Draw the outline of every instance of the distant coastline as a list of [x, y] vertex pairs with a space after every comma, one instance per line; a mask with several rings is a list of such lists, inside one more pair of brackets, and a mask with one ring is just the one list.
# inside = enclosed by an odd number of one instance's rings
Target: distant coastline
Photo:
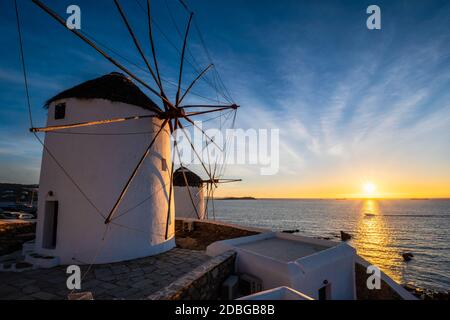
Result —
[[314, 197], [286, 198], [276, 198], [278, 197], [270, 198], [259, 198], [248, 196], [243, 197], [223, 197], [213, 198], [216, 200], [274, 200], [293, 201], [297, 200], [316, 201], [318, 200], [327, 201], [333, 200], [338, 201], [343, 201], [366, 200], [408, 200], [413, 201], [417, 200], [421, 201], [436, 200], [450, 200], [450, 197], [428, 198], [388, 198], [389, 197], [383, 198], [382, 197], [376, 198], [366, 198], [362, 197], [346, 198], [331, 198], [333, 197], [325, 198]]
[[[351, 197], [353, 196], [345, 197], [313, 197], [315, 196], [309, 197], [308, 196], [302, 197], [262, 197], [258, 198], [250, 196], [236, 197], [232, 196], [230, 197], [219, 197], [214, 200], [287, 200], [285, 201], [294, 200], [323, 200], [327, 201], [332, 200], [342, 201], [365, 200], [406, 200], [417, 201], [440, 200], [450, 200], [450, 196], [432, 197], [370, 197], [372, 198], [364, 197]], [[17, 190], [33, 188], [38, 189], [40, 184], [26, 184], [22, 183], [0, 182], [0, 193], [5, 191], [12, 190]]]
[[258, 200], [258, 199], [253, 197], [247, 196], [245, 197], [229, 197], [217, 198], [214, 200]]

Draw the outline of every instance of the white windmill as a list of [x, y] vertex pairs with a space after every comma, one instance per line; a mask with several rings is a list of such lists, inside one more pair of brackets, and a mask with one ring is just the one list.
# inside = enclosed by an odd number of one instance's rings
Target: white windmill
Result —
[[[213, 213], [213, 217], [215, 220], [214, 191], [219, 184], [243, 181], [240, 179], [227, 179], [214, 177], [211, 179], [204, 180], [192, 171], [187, 168], [182, 166], [175, 171], [173, 179], [175, 204], [176, 213], [175, 211], [176, 218], [187, 218], [203, 220], [204, 219], [209, 219], [209, 203], [211, 200], [211, 208]], [[216, 170], [212, 170], [213, 176]]]
[[177, 218], [182, 218], [205, 219], [206, 214], [205, 207], [204, 185], [202, 178], [189, 169], [184, 167], [179, 167], [174, 173], [173, 179], [175, 206], [175, 214]]
[[[189, 141], [186, 126], [193, 126], [201, 130], [207, 140], [211, 140], [206, 134], [192, 119], [196, 116], [228, 110], [236, 113], [238, 106], [233, 103], [218, 105], [184, 105], [183, 101], [197, 81], [203, 78], [208, 71], [213, 69], [212, 63], [202, 70], [182, 93], [183, 68], [189, 31], [193, 16], [190, 11], [182, 48], [176, 95], [172, 101], [166, 94], [159, 69], [153, 37], [150, 4], [147, 0], [148, 32], [152, 54], [152, 64], [147, 58], [118, 0], [113, 1], [131, 37], [157, 88], [152, 87], [111, 56], [84, 32], [73, 29], [67, 29], [93, 48], [102, 56], [123, 72], [110, 74], [88, 81], [61, 93], [48, 101], [48, 118], [46, 127], [29, 129], [36, 135], [40, 132], [45, 133], [44, 150], [40, 180], [36, 247], [35, 259], [51, 257], [59, 263], [107, 263], [156, 254], [171, 249], [174, 245], [173, 164], [170, 135], [176, 130], [181, 130]], [[41, 1], [33, 0], [36, 5], [66, 28], [65, 21]], [[148, 90], [162, 102], [160, 108], [137, 87], [136, 83]], [[199, 159], [208, 177], [213, 178], [194, 148], [194, 153]], [[22, 44], [19, 15], [17, 10], [19, 36]], [[26, 87], [28, 92], [26, 73], [24, 69]], [[21, 45], [22, 61], [24, 56]]]

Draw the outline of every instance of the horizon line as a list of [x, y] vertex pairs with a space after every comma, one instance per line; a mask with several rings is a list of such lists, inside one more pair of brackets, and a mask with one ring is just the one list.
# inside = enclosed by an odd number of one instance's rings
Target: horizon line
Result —
[[222, 197], [218, 197], [214, 199], [217, 200], [235, 199], [239, 200], [240, 199], [245, 200], [245, 198], [251, 198], [255, 200], [338, 200], [342, 201], [347, 200], [450, 200], [450, 196], [444, 197], [265, 197], [243, 196], [224, 196]]

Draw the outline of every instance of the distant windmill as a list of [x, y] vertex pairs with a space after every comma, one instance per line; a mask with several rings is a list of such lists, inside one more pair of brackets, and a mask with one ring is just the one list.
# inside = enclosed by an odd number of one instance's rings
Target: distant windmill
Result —
[[[170, 99], [166, 93], [160, 72], [153, 36], [153, 25], [149, 0], [146, 7], [149, 40], [152, 53], [152, 64], [148, 59], [119, 1], [113, 1], [156, 87], [143, 80], [114, 58], [87, 33], [72, 29], [67, 29], [98, 52], [102, 56], [125, 74], [114, 73], [86, 82], [66, 91], [48, 101], [49, 113], [47, 127], [31, 127], [30, 131], [34, 133], [46, 133], [44, 149], [40, 184], [36, 251], [41, 254], [61, 257], [59, 263], [69, 263], [72, 258], [80, 262], [103, 263], [135, 258], [168, 250], [174, 246], [173, 191], [174, 161], [170, 158], [171, 150], [169, 135], [179, 129], [184, 134], [209, 179], [205, 182], [208, 186], [223, 182], [215, 177], [207, 167], [196, 150], [186, 131], [187, 125], [200, 129], [206, 141], [215, 142], [192, 120], [197, 116], [229, 110], [235, 113], [239, 105], [233, 104], [184, 105], [183, 101], [197, 82], [215, 66], [211, 63], [199, 73], [182, 93], [183, 71], [188, 37], [193, 17], [184, 1], [179, 1], [189, 13], [189, 19], [184, 34], [175, 99]], [[132, 128], [146, 130], [148, 139], [139, 138], [130, 143], [123, 139]], [[39, 0], [31, 1], [66, 28], [65, 20]], [[152, 102], [131, 80], [135, 81], [161, 100], [162, 109]], [[155, 198], [142, 208], [138, 197], [143, 194]], [[19, 16], [16, 2], [16, 9], [23, 62], [23, 49]], [[97, 250], [98, 244], [107, 238], [108, 242], [104, 248]], [[181, 153], [175, 141], [173, 156]], [[25, 81], [28, 95], [28, 86], [24, 62], [23, 64]], [[140, 236], [140, 224], [148, 234]], [[82, 133], [93, 138], [81, 140]], [[99, 199], [89, 197], [95, 191]], [[129, 163], [134, 157], [136, 162], [130, 167]], [[69, 171], [64, 161], [72, 165]], [[63, 135], [70, 135], [73, 137], [64, 139]], [[76, 131], [80, 128], [85, 128], [85, 132]], [[117, 150], [111, 147], [117, 142]], [[188, 193], [192, 199], [191, 190], [187, 188]], [[182, 171], [183, 180], [188, 179]], [[93, 219], [92, 212], [99, 215]]]
[[216, 217], [215, 214], [214, 194], [215, 190], [219, 184], [224, 184], [228, 183], [241, 182], [242, 180], [243, 179], [238, 179], [212, 178], [214, 179], [205, 180], [204, 182], [206, 185], [207, 195], [206, 199], [207, 199], [206, 205], [205, 207], [206, 217], [209, 218], [209, 201], [211, 201], [213, 217], [214, 221]]
[[243, 181], [240, 179], [226, 179], [216, 178], [204, 180], [192, 171], [187, 168], [182, 166], [175, 171], [173, 179], [175, 199], [176, 218], [180, 218], [209, 219], [208, 205], [211, 200], [212, 206], [213, 218], [215, 219], [214, 194], [214, 190], [218, 187], [219, 184]]

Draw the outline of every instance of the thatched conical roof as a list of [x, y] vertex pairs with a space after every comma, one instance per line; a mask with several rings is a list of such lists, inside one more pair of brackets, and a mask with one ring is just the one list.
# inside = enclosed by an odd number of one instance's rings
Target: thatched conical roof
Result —
[[180, 167], [174, 172], [173, 181], [173, 185], [176, 186], [186, 187], [186, 182], [184, 178], [183, 171], [186, 176], [187, 181], [189, 186], [201, 187], [202, 183], [203, 185], [203, 180], [196, 174], [190, 170], [184, 167]]
[[62, 99], [72, 98], [85, 99], [104, 99], [117, 102], [121, 102], [137, 106], [157, 112], [161, 111], [159, 107], [146, 95], [128, 78], [124, 74], [116, 72], [111, 73], [95, 79], [89, 80], [62, 92], [47, 101], [44, 107], [48, 107], [53, 102]]

